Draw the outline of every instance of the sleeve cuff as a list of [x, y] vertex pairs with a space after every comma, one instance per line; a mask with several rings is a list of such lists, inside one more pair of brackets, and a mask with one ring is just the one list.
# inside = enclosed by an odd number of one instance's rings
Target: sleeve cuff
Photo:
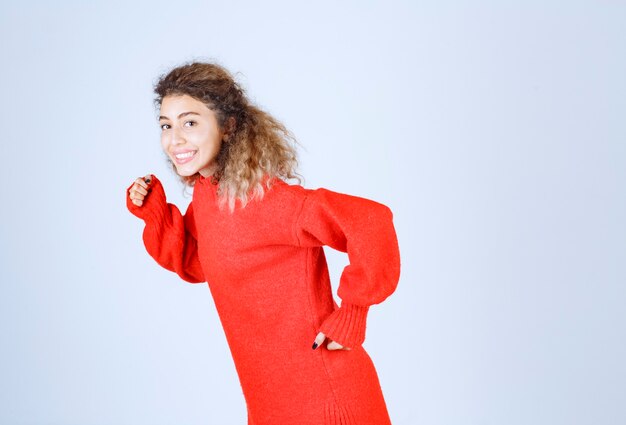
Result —
[[366, 321], [369, 306], [361, 306], [343, 302], [341, 307], [328, 316], [322, 324], [319, 331], [322, 332], [330, 339], [346, 347], [351, 348], [357, 347], [363, 343], [365, 339]]
[[147, 222], [158, 223], [163, 223], [167, 217], [168, 207], [164, 191], [161, 182], [152, 174], [152, 180], [149, 186], [149, 192], [141, 206], [135, 205], [130, 198], [129, 192], [134, 183], [129, 186], [126, 191], [126, 202], [128, 210], [137, 217]]

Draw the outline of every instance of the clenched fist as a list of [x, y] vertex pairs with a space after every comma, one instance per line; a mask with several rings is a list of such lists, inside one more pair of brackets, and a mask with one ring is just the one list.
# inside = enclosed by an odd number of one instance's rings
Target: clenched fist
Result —
[[137, 206], [141, 207], [146, 196], [148, 196], [150, 188], [150, 184], [152, 180], [152, 174], [147, 175], [136, 179], [134, 183], [129, 190], [129, 196], [133, 204]]

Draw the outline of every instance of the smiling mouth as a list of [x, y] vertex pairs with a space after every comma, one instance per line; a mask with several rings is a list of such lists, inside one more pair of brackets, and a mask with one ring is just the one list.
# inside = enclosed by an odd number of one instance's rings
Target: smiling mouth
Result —
[[189, 152], [179, 153], [174, 155], [175, 160], [176, 164], [184, 164], [192, 160], [195, 155], [198, 151], [187, 151]]

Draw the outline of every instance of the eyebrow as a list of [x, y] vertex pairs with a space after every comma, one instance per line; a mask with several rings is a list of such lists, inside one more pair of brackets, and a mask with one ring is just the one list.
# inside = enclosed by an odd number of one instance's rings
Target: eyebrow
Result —
[[[187, 115], [200, 115], [199, 113], [191, 111], [187, 111], [189, 112], [183, 112], [178, 115], [178, 119]], [[159, 116], [159, 120], [164, 119], [168, 119], [169, 121], [169, 118], [165, 116]]]

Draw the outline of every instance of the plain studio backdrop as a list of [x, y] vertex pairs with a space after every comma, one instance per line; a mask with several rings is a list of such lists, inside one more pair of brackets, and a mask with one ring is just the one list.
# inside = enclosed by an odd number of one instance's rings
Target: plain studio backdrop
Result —
[[[144, 225], [125, 209], [125, 190], [136, 177], [152, 172], [163, 180], [170, 201], [184, 209], [190, 200], [161, 153], [152, 86], [159, 75], [188, 60], [216, 60], [236, 74], [252, 100], [287, 124], [301, 144], [300, 160], [306, 188], [321, 187], [377, 200], [392, 208], [402, 256], [402, 275], [396, 293], [371, 309], [365, 346], [375, 362], [394, 425], [541, 424], [626, 424], [626, 286], [626, 4], [618, 1], [537, 1], [233, 2], [189, 1], [3, 2], [0, 11], [1, 174], [0, 267], [0, 423], [9, 425], [246, 424], [245, 402], [207, 284], [190, 285], [159, 266], [147, 255], [140, 236]], [[328, 250], [334, 288], [348, 257]]]

